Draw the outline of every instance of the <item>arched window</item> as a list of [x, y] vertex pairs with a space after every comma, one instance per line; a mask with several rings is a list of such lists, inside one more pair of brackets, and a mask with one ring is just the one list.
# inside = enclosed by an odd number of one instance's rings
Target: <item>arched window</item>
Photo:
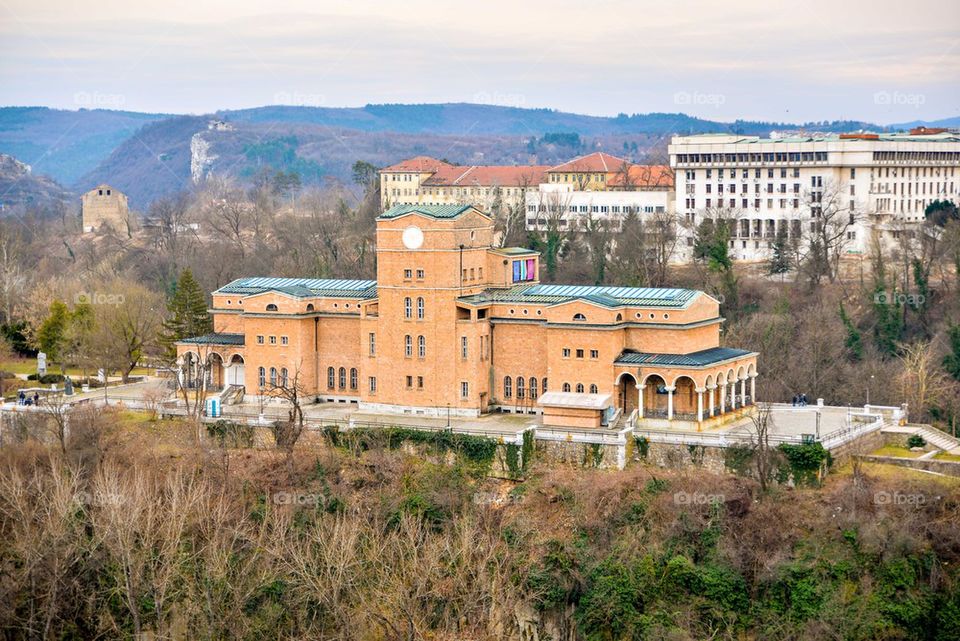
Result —
[[581, 313], [578, 313], [573, 316], [573, 321], [585, 321], [587, 320], [585, 315]]
[[591, 394], [597, 394], [598, 392], [598, 386], [595, 384], [591, 384], [589, 389]]
[[525, 381], [522, 376], [518, 376], [516, 380], [517, 394], [517, 398], [522, 400], [525, 396]]
[[426, 350], [425, 345], [425, 337], [421, 334], [418, 338], [418, 354], [419, 358], [425, 358], [425, 354]]
[[565, 382], [562, 386], [562, 391], [565, 392], [570, 392], [571, 388], [570, 384]]
[[265, 367], [258, 367], [258, 384], [261, 389], [265, 386]]
[[276, 386], [277, 384], [277, 371], [275, 367], [271, 367], [270, 370], [270, 385], [272, 386]]
[[417, 297], [417, 320], [423, 320], [425, 311], [424, 306], [424, 299], [421, 297]]
[[407, 320], [412, 318], [412, 300], [409, 296], [404, 299], [404, 316]]
[[548, 380], [546, 377], [542, 379], [542, 392], [545, 393], [548, 391]]
[[511, 398], [512, 394], [512, 380], [510, 376], [505, 376], [503, 384], [504, 398]]
[[537, 380], [534, 376], [529, 379], [529, 392], [531, 400], [536, 400], [538, 397], [538, 393]]
[[346, 368], [342, 367], [338, 371], [338, 381], [340, 389], [346, 389]]
[[315, 310], [315, 308], [313, 304], [311, 303], [309, 304], [307, 304], [306, 309], [307, 312], [311, 312]]
[[623, 317], [621, 313], [618, 313], [616, 317], [616, 321], [619, 322], [623, 320]]
[[288, 383], [288, 368], [281, 368], [280, 373], [280, 386], [287, 387]]
[[413, 350], [412, 335], [405, 335], [405, 357], [412, 357], [412, 348]]
[[334, 389], [335, 385], [335, 370], [333, 367], [329, 367], [327, 371], [327, 385], [329, 389]]
[[581, 383], [577, 383], [576, 388], [576, 392], [579, 393], [583, 393], [584, 391], [584, 385]]
[[355, 368], [351, 368], [350, 373], [350, 390], [357, 390], [358, 386], [358, 370]]
[[266, 305], [266, 311], [278, 311], [278, 308], [276, 304], [270, 304]]

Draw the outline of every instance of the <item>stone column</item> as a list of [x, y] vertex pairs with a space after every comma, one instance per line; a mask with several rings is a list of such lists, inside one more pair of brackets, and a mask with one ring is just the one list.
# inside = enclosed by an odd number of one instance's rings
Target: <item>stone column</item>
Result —
[[736, 388], [737, 382], [738, 381], [734, 380], [729, 383], [730, 391], [730, 396], [731, 410], [735, 410], [737, 408], [736, 399]]
[[709, 416], [713, 418], [715, 406], [714, 401], [715, 391], [718, 385], [714, 384], [706, 388], [709, 392], [708, 398]]
[[670, 422], [673, 418], [673, 393], [676, 389], [676, 387], [666, 387], [668, 394], [668, 412], [667, 417]]
[[696, 388], [697, 396], [697, 420], [699, 424], [703, 419], [703, 393], [705, 390], [701, 388]]
[[726, 383], [719, 385], [720, 411], [723, 415], [726, 411]]
[[756, 387], [755, 380], [758, 374], [755, 372], [750, 375], [750, 390], [751, 402], [756, 405]]
[[637, 384], [636, 387], [638, 391], [638, 418], [644, 418], [644, 406], [643, 387], [641, 384]]
[[740, 401], [742, 407], [746, 405], [745, 399], [746, 393], [746, 382], [747, 378], [746, 376], [740, 380]]

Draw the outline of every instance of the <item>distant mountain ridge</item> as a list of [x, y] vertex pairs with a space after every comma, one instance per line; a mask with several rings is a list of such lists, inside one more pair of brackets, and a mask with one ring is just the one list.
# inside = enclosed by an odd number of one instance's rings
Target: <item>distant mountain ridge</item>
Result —
[[[960, 126], [960, 118], [886, 126], [856, 121], [839, 121], [796, 124], [740, 120], [728, 124], [677, 113], [620, 114], [614, 117], [591, 116], [550, 110], [463, 103], [387, 104], [345, 107], [268, 106], [195, 116], [143, 113], [97, 109], [72, 111], [35, 107], [0, 107], [0, 151], [31, 165], [34, 175], [46, 174], [78, 193], [99, 182], [107, 181], [129, 194], [133, 206], [143, 208], [164, 194], [189, 187], [200, 157], [200, 172], [226, 173], [244, 180], [265, 168], [301, 172], [307, 184], [333, 179], [349, 181], [351, 164], [359, 158], [381, 166], [410, 156], [427, 153], [465, 164], [553, 163], [597, 149], [637, 158], [650, 148], [661, 147], [672, 133], [729, 132], [747, 135], [765, 135], [774, 130], [800, 130], [830, 132], [903, 129], [923, 124], [930, 126]], [[575, 134], [580, 143], [570, 146], [552, 143], [561, 138], [544, 134]], [[207, 130], [211, 119], [229, 122], [229, 131]]]

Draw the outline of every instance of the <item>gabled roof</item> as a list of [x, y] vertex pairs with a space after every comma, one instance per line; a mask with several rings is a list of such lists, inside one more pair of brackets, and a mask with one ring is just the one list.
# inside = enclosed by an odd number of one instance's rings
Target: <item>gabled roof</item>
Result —
[[414, 213], [437, 219], [451, 219], [456, 218], [470, 210], [475, 210], [482, 215], [487, 216], [471, 205], [457, 205], [453, 204], [445, 205], [425, 205], [412, 204], [408, 205], [397, 205], [382, 213], [378, 218], [384, 220], [396, 218], [405, 215]]
[[614, 169], [615, 173], [607, 182], [607, 188], [613, 188], [624, 187], [636, 189], [643, 188], [669, 188], [674, 186], [674, 176], [669, 166], [663, 165], [635, 165], [629, 165], [625, 176], [620, 168]]
[[548, 173], [563, 172], [604, 172], [609, 173], [619, 170], [627, 161], [621, 158], [613, 156], [604, 152], [595, 152], [587, 155], [578, 157], [549, 169]]
[[233, 294], [249, 296], [270, 292], [278, 292], [297, 298], [329, 297], [352, 298], [374, 298], [376, 294], [376, 280], [320, 279], [267, 277], [248, 277], [235, 280], [215, 291], [214, 294]]
[[427, 173], [435, 172], [442, 168], [449, 168], [454, 166], [449, 163], [429, 156], [416, 156], [416, 157], [404, 160], [397, 163], [381, 169], [381, 172], [404, 172]]
[[619, 365], [651, 365], [689, 367], [702, 367], [744, 356], [750, 355], [755, 353], [746, 350], [726, 347], [716, 347], [687, 354], [676, 354], [646, 353], [627, 350], [621, 353], [614, 362]]
[[493, 186], [518, 187], [535, 186], [545, 181], [545, 176], [548, 166], [531, 165], [527, 166], [471, 166], [467, 167], [457, 166], [442, 167], [422, 183], [426, 186]]
[[542, 284], [535, 285], [522, 285], [501, 289], [489, 289], [479, 294], [462, 297], [458, 300], [470, 304], [480, 304], [488, 302], [508, 302], [555, 305], [581, 300], [611, 308], [629, 306], [681, 309], [687, 306], [698, 294], [697, 290], [679, 289], [596, 286]]

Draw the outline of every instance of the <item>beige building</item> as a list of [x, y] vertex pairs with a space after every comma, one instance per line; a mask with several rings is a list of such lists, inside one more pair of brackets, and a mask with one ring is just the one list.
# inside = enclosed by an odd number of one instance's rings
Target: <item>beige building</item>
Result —
[[101, 184], [82, 195], [82, 227], [84, 234], [107, 227], [118, 232], [126, 232], [128, 228], [129, 216], [128, 201], [126, 195], [106, 184]]
[[369, 412], [471, 417], [492, 411], [544, 413], [545, 423], [594, 428], [633, 415], [649, 427], [706, 428], [741, 416], [753, 408], [757, 353], [719, 345], [722, 319], [716, 299], [694, 290], [540, 284], [539, 254], [525, 248], [493, 248], [494, 222], [490, 216], [470, 205], [396, 205], [377, 219], [377, 280], [326, 280], [295, 278], [241, 278], [213, 292], [214, 333], [178, 342], [178, 354], [190, 385], [207, 378], [212, 388], [260, 397], [296, 385], [306, 397], [351, 404]]

